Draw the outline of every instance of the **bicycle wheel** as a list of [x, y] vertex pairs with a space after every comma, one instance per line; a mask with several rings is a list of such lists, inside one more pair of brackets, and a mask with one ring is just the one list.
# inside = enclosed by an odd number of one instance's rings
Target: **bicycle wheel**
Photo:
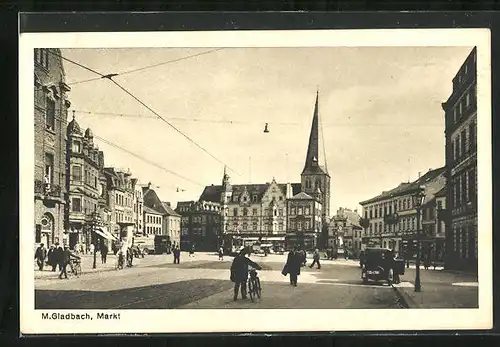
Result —
[[255, 279], [256, 283], [255, 288], [256, 290], [256, 294], [259, 299], [261, 298], [261, 293], [262, 289], [261, 288], [260, 279], [258, 277]]
[[251, 280], [248, 283], [248, 293], [252, 302], [254, 301], [254, 291], [255, 287], [254, 286], [253, 279], [249, 279]]

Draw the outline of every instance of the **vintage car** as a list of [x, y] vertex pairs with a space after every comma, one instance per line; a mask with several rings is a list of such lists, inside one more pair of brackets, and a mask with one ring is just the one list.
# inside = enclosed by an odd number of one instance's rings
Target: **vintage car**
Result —
[[361, 277], [364, 284], [371, 280], [374, 281], [386, 281], [390, 284], [399, 282], [399, 276], [403, 275], [405, 270], [405, 264], [403, 259], [394, 259], [394, 253], [391, 249], [381, 248], [365, 248], [363, 255], [363, 259], [361, 267]]

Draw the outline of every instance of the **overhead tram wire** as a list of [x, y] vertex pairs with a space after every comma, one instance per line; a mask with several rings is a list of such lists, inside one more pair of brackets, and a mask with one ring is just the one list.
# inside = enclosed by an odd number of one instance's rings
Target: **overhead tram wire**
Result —
[[209, 155], [214, 159], [224, 165], [239, 176], [242, 175], [212, 154], [207, 150], [181, 131], [174, 126], [165, 119], [150, 107], [129, 91], [113, 79], [114, 76], [117, 76], [117, 74], [109, 74], [105, 75], [94, 70], [90, 68], [65, 57], [61, 55], [57, 54], [52, 51], [48, 51], [52, 54], [61, 58], [62, 59], [72, 63], [96, 74], [112, 82], [121, 89], [154, 114], [160, 119], [162, 120], [177, 132], [194, 144], [199, 148]]
[[[116, 74], [118, 75], [116, 76], [120, 76], [140, 71], [168, 64], [173, 63], [192, 58], [216, 52], [224, 49], [226, 48], [219, 48], [212, 50], [203, 52], [175, 59], [174, 59], [159, 63], [138, 68], [133, 69], [124, 71]], [[101, 78], [94, 78], [73, 82], [67, 84], [69, 85], [73, 85], [90, 82], [92, 81], [96, 81], [102, 78], [102, 75]]]
[[153, 162], [146, 158], [140, 155], [130, 151], [127, 149], [119, 145], [94, 134], [94, 138], [98, 139], [104, 143], [121, 150], [139, 159], [168, 173], [201, 187], [204, 187], [204, 185], [200, 183], [181, 175], [174, 172], [158, 164]]

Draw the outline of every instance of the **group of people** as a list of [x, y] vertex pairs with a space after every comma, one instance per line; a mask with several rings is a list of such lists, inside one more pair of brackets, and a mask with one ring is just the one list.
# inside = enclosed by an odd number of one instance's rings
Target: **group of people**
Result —
[[80, 260], [79, 256], [70, 251], [69, 247], [67, 245], [61, 246], [57, 242], [55, 245], [51, 245], [48, 252], [43, 243], [41, 243], [37, 248], [35, 252], [35, 259], [37, 263], [39, 269], [41, 272], [46, 264], [52, 267], [52, 271], [55, 272], [58, 266], [60, 272], [59, 277], [61, 280], [63, 275], [65, 279], [68, 278], [67, 273], [67, 266], [70, 265], [71, 266], [70, 262], [71, 258]]

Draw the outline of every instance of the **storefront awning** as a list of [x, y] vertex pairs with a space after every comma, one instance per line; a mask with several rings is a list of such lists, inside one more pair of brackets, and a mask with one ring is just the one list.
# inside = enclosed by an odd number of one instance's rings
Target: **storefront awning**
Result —
[[110, 233], [106, 228], [100, 227], [102, 228], [95, 228], [94, 231], [99, 235], [109, 240], [117, 240], [115, 236]]

